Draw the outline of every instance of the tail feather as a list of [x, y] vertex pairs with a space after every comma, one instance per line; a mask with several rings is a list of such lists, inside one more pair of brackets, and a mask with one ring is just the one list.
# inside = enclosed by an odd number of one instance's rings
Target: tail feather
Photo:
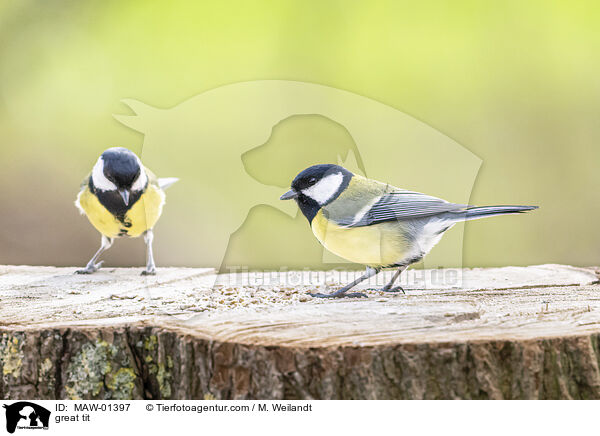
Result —
[[169, 178], [159, 178], [158, 180], [158, 184], [160, 188], [164, 190], [166, 189], [178, 181], [179, 181], [179, 178], [171, 177]]
[[472, 207], [461, 213], [462, 219], [469, 220], [476, 219], [493, 216], [509, 214], [521, 213], [533, 210], [538, 209], [538, 206], [518, 206], [509, 205], [505, 206], [492, 206]]

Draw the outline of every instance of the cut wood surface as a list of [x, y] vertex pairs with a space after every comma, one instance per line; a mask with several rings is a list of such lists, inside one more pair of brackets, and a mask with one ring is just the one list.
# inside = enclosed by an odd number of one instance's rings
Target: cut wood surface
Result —
[[554, 265], [481, 269], [409, 271], [402, 281], [407, 294], [378, 292], [391, 273], [386, 273], [361, 288], [368, 298], [325, 300], [311, 297], [308, 292], [330, 292], [360, 273], [308, 272], [216, 274], [210, 269], [162, 268], [155, 277], [140, 277], [140, 269], [104, 269], [90, 276], [74, 275], [74, 268], [0, 266], [0, 308], [2, 329], [0, 338], [1, 396], [5, 398], [328, 398], [600, 398], [599, 346], [600, 328], [600, 289], [596, 269]]

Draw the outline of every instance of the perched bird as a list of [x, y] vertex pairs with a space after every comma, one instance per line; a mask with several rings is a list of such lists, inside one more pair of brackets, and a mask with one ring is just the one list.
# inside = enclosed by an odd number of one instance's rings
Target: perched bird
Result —
[[165, 199], [164, 189], [177, 182], [178, 178], [166, 178], [158, 179], [151, 171], [144, 167], [139, 158], [127, 148], [115, 147], [103, 152], [94, 166], [90, 175], [85, 179], [75, 202], [76, 206], [80, 211], [102, 235], [101, 246], [84, 269], [76, 271], [80, 274], [90, 274], [98, 270], [103, 262], [96, 263], [101, 254], [112, 246], [115, 238], [127, 236], [136, 238], [143, 234], [147, 249], [147, 265], [142, 275], [154, 275], [156, 271], [152, 249], [153, 237], [153, 228], [161, 214]]
[[444, 232], [460, 221], [521, 212], [537, 209], [537, 206], [492, 206], [476, 207], [450, 203], [444, 200], [416, 192], [408, 191], [354, 174], [339, 165], [322, 164], [309, 167], [298, 174], [292, 182], [290, 190], [281, 196], [281, 200], [295, 199], [300, 209], [309, 222], [316, 238], [329, 250], [339, 256], [353, 262], [366, 265], [366, 274], [332, 294], [312, 294], [316, 297], [359, 297], [365, 295], [360, 293], [346, 294], [352, 287], [376, 274], [384, 268], [397, 268], [392, 279], [382, 290], [389, 292], [403, 291], [401, 287], [393, 288], [393, 284], [408, 266], [421, 260], [440, 240]]

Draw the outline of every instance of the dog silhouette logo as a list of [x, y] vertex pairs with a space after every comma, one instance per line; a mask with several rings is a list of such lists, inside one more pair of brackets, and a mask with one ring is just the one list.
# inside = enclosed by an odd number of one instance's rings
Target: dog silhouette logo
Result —
[[31, 402], [22, 401], [7, 405], [2, 405], [6, 410], [6, 429], [8, 433], [14, 433], [16, 429], [48, 429], [50, 416], [51, 412], [43, 407]]
[[[238, 271], [243, 268], [265, 270], [276, 268], [301, 269], [307, 265], [320, 269], [346, 265], [347, 261], [332, 254], [314, 239], [306, 237], [306, 221], [295, 204], [278, 200], [295, 175], [305, 168], [318, 163], [339, 164], [356, 174], [381, 180], [419, 192], [426, 192], [464, 204], [468, 203], [482, 160], [467, 149], [431, 126], [386, 104], [340, 89], [313, 83], [282, 80], [257, 80], [229, 84], [203, 92], [168, 108], [160, 108], [135, 99], [121, 100], [134, 113], [113, 115], [120, 123], [144, 135], [143, 146], [138, 152], [149, 167], [162, 167], [165, 173], [172, 172], [185, 181], [172, 195], [186, 202], [186, 208], [170, 211], [171, 221], [162, 221], [161, 227], [170, 235], [165, 245], [169, 263], [211, 267], [224, 272]], [[459, 265], [462, 260], [462, 231], [460, 227], [423, 261], [431, 269], [449, 262]], [[454, 183], [439, 184], [440, 170]], [[294, 250], [280, 240], [286, 234], [294, 243]], [[194, 228], [193, 232], [177, 232], [178, 228]], [[200, 251], [186, 247], [211, 247]], [[205, 201], [188, 201], [199, 197]]]

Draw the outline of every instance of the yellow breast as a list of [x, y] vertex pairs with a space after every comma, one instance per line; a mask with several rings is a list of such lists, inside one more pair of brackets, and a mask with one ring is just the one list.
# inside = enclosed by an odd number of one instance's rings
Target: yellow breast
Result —
[[110, 238], [123, 236], [138, 237], [147, 230], [152, 229], [160, 217], [165, 199], [164, 192], [154, 185], [150, 184], [147, 189], [138, 200], [127, 212], [123, 221], [119, 220], [103, 206], [95, 195], [91, 192], [87, 186], [79, 193], [76, 204], [80, 211], [86, 215], [93, 226], [102, 234]]
[[335, 254], [352, 262], [376, 267], [389, 266], [399, 263], [406, 257], [407, 245], [403, 235], [399, 231], [396, 222], [384, 223], [371, 226], [348, 228], [339, 226], [325, 218], [321, 209], [314, 218], [311, 224], [312, 231], [320, 242], [329, 250]]

